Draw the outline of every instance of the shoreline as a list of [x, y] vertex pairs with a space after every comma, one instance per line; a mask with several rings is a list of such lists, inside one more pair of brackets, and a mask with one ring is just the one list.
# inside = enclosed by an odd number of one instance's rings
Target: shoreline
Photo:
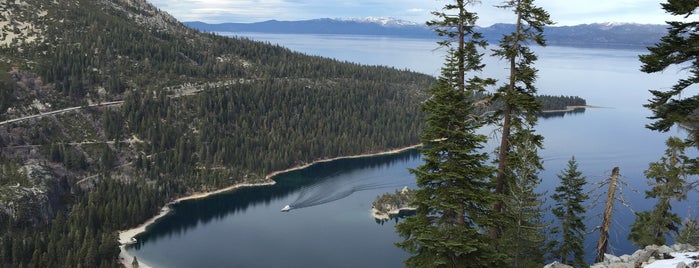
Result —
[[[193, 200], [205, 198], [214, 195], [240, 188], [247, 187], [253, 187], [271, 185], [277, 184], [274, 180], [258, 183], [242, 183], [236, 184], [210, 192], [198, 193], [176, 199], [165, 204], [157, 215], [153, 216], [143, 223], [133, 228], [125, 230], [118, 231], [118, 239], [120, 252], [119, 255], [119, 262], [127, 268], [132, 268], [132, 262], [135, 257], [126, 251], [126, 246], [136, 243], [135, 237], [147, 231], [148, 227], [155, 223], [162, 218], [168, 215], [172, 210], [170, 206], [186, 200]], [[139, 268], [150, 268], [152, 267], [139, 261]]]
[[420, 144], [413, 145], [396, 149], [374, 153], [367, 153], [363, 154], [346, 156], [342, 156], [331, 158], [316, 160], [309, 163], [304, 164], [286, 169], [285, 170], [275, 171], [269, 174], [265, 178], [266, 180], [270, 180], [274, 177], [281, 174], [293, 171], [304, 169], [316, 164], [320, 163], [324, 163], [338, 160], [347, 159], [361, 158], [377, 156], [396, 154], [423, 146], [421, 142]]
[[577, 106], [566, 106], [566, 108], [565, 109], [553, 110], [547, 110], [540, 112], [543, 113], [547, 113], [564, 112], [568, 112], [573, 111], [577, 109], [596, 108], [605, 108], [605, 107], [589, 105], [579, 105]]
[[399, 215], [401, 212], [406, 211], [415, 211], [418, 209], [414, 207], [402, 207], [400, 208], [391, 210], [385, 213], [379, 211], [375, 208], [371, 208], [371, 213], [374, 218], [374, 219], [383, 221], [392, 219], [391, 218], [391, 216], [395, 215]]
[[[199, 199], [245, 187], [267, 186], [277, 184], [272, 178], [278, 175], [289, 172], [306, 168], [318, 163], [330, 162], [335, 160], [360, 158], [395, 154], [421, 147], [422, 143], [418, 144], [382, 152], [360, 154], [358, 155], [343, 156], [325, 159], [316, 160], [309, 163], [282, 170], [272, 172], [265, 176], [265, 182], [257, 183], [242, 183], [236, 184], [220, 189], [208, 192], [199, 193], [195, 193], [188, 196], [178, 198], [165, 204], [157, 215], [150, 218], [143, 223], [135, 227], [125, 230], [118, 231], [118, 239], [120, 252], [119, 255], [119, 262], [125, 267], [132, 268], [132, 262], [134, 258], [126, 249], [127, 246], [136, 242], [135, 237], [140, 234], [146, 232], [149, 227], [160, 219], [168, 215], [172, 210], [169, 206], [183, 201]], [[150, 268], [152, 267], [139, 260], [139, 268]]]

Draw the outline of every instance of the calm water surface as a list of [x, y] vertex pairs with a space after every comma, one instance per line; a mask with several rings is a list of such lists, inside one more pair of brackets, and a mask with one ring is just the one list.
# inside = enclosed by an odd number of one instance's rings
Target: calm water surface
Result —
[[[185, 202], [175, 205], [176, 213], [159, 222], [146, 234], [138, 238], [140, 243], [130, 250], [143, 262], [160, 267], [399, 267], [406, 254], [390, 244], [399, 240], [393, 231], [393, 223], [378, 224], [369, 214], [370, 203], [377, 195], [405, 186], [414, 187], [407, 168], [419, 165], [419, 155], [415, 149], [398, 155], [356, 159], [349, 159], [317, 164], [306, 169], [287, 173], [274, 178], [278, 183], [273, 186], [247, 188], [201, 200]], [[348, 196], [332, 202], [282, 213], [280, 208], [297, 200], [301, 193], [315, 193], [321, 189], [324, 197], [343, 194], [349, 189], [366, 189], [354, 192]]]
[[[281, 175], [276, 178], [278, 185], [243, 189], [201, 200], [184, 202], [175, 206], [175, 213], [161, 221], [138, 239], [139, 243], [129, 250], [142, 262], [160, 267], [400, 267], [407, 255], [392, 244], [400, 239], [394, 232], [394, 222], [379, 224], [369, 214], [371, 203], [377, 195], [407, 186], [414, 187], [414, 178], [407, 170], [420, 164], [419, 154], [412, 151], [398, 155], [359, 159], [349, 159], [315, 165], [310, 168]], [[590, 104], [604, 107], [566, 116], [540, 120], [537, 131], [545, 136], [545, 148], [542, 153], [546, 170], [541, 173], [543, 182], [539, 190], [551, 193], [558, 184], [556, 176], [565, 166], [570, 157], [575, 156], [592, 190], [598, 182], [608, 178], [613, 167], [620, 166], [623, 196], [632, 206], [616, 205], [610, 246], [616, 254], [632, 253], [635, 248], [626, 240], [629, 225], [633, 220], [633, 211], [646, 210], [652, 203], [644, 198], [643, 192], [647, 187], [643, 173], [649, 162], [656, 161], [663, 155], [665, 139], [671, 135], [686, 136], [683, 130], [674, 129], [668, 133], [653, 132], [643, 128], [650, 113], [642, 106], [650, 96], [648, 89], [670, 87], [682, 74], [676, 69], [656, 76], [639, 72], [638, 54], [646, 52], [641, 50], [595, 49], [557, 47], [538, 48], [540, 77], [537, 84], [541, 94], [582, 96]], [[366, 64], [383, 65], [437, 75], [444, 55], [432, 41], [394, 38], [319, 35], [243, 34], [249, 38], [279, 44], [304, 53]], [[278, 211], [287, 204], [305, 200], [333, 201], [284, 213]], [[490, 58], [485, 61], [491, 66], [484, 74], [496, 78], [505, 77], [506, 70], [498, 59]], [[597, 203], [590, 202], [587, 224], [590, 228], [599, 224], [602, 200]], [[696, 215], [697, 197], [691, 196], [689, 201], [674, 206], [678, 213]], [[598, 233], [588, 236], [587, 252], [593, 252]], [[485, 134], [497, 137], [497, 131], [484, 130]], [[689, 152], [696, 157], [696, 149]], [[604, 193], [598, 190], [593, 196]]]

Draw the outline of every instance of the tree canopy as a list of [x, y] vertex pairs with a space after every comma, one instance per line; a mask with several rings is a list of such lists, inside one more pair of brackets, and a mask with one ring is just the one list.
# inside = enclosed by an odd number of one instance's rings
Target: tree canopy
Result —
[[698, 142], [699, 132], [695, 130], [699, 122], [699, 94], [682, 94], [689, 91], [689, 88], [699, 83], [699, 54], [696, 49], [699, 45], [699, 21], [691, 21], [699, 7], [699, 2], [692, 0], [669, 0], [661, 5], [665, 12], [679, 17], [683, 20], [667, 22], [669, 32], [655, 45], [648, 48], [649, 54], [639, 56], [642, 63], [641, 71], [648, 73], [660, 72], [672, 66], [680, 66], [688, 76], [679, 80], [670, 88], [665, 90], [657, 89], [650, 90], [653, 97], [645, 106], [652, 110], [653, 114], [650, 118], [656, 120], [646, 127], [660, 131], [667, 131], [677, 123], [689, 125], [694, 127], [694, 141]]

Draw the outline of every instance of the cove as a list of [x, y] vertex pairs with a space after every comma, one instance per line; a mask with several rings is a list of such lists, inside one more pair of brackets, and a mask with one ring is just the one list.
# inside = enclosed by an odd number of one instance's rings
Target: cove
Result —
[[[157, 267], [400, 267], [407, 254], [390, 244], [401, 239], [393, 232], [393, 223], [379, 224], [370, 216], [370, 201], [382, 193], [405, 186], [414, 187], [414, 178], [407, 170], [421, 163], [419, 153], [414, 149], [399, 154], [346, 159], [317, 163], [307, 168], [280, 174], [273, 178], [277, 183], [271, 186], [243, 188], [197, 200], [188, 200], [172, 205], [173, 212], [156, 223], [145, 233], [137, 237], [138, 242], [128, 249], [142, 263]], [[360, 189], [347, 196], [327, 203], [280, 213], [282, 207], [293, 202], [302, 194], [324, 197], [334, 195], [348, 189]]]

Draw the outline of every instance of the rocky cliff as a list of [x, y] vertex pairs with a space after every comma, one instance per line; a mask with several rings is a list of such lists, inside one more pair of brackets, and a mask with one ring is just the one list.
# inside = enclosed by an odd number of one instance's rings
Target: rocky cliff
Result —
[[[53, 217], [58, 209], [64, 206], [63, 200], [69, 192], [69, 186], [65, 178], [58, 178], [55, 174], [51, 173], [45, 165], [37, 163], [28, 163], [15, 171], [5, 172], [0, 178], [3, 182], [9, 182], [9, 178], [13, 180], [14, 185], [7, 185], [0, 188], [0, 219], [5, 223], [9, 218], [15, 225], [34, 226], [38, 226], [48, 223]], [[5, 177], [7, 176], [13, 176], [13, 178]]]

